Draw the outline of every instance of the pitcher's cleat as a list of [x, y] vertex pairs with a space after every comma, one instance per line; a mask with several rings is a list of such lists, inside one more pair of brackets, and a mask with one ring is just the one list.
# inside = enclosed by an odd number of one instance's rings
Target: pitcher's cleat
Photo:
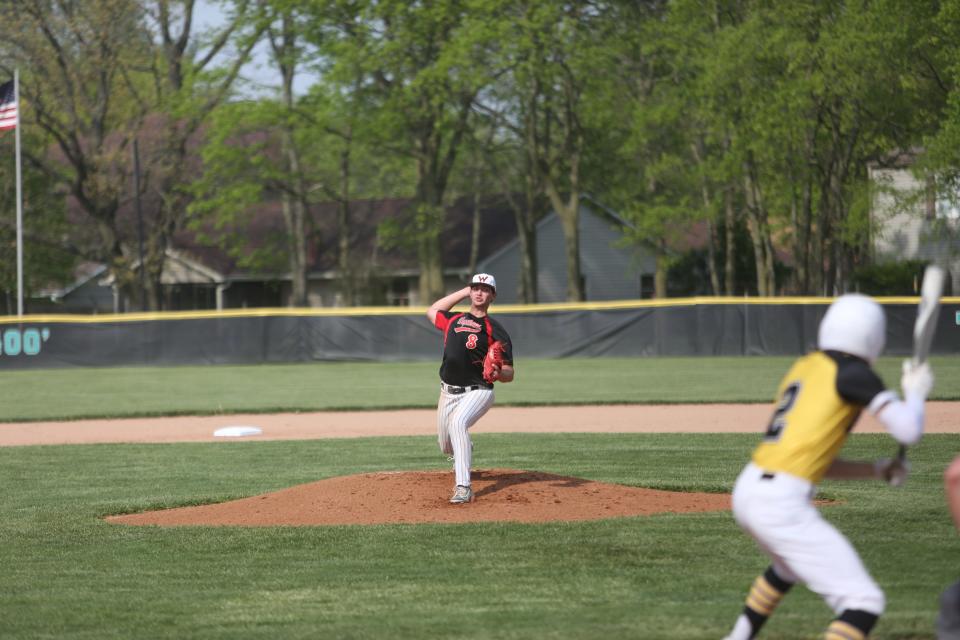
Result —
[[451, 504], [462, 504], [472, 502], [474, 497], [471, 487], [467, 486], [457, 485], [450, 501]]

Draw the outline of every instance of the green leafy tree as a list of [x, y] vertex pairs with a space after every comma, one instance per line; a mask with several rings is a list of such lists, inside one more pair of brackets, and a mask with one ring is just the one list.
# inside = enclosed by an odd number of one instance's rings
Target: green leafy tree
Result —
[[133, 82], [138, 65], [150, 64], [151, 50], [139, 5], [128, 0], [107, 0], [92, 4], [77, 2], [48, 3], [36, 1], [0, 4], [0, 18], [12, 37], [0, 44], [6, 64], [21, 68], [21, 119], [25, 129], [38, 134], [24, 151], [25, 160], [42, 171], [59, 188], [69, 204], [87, 216], [96, 232], [92, 243], [84, 249], [89, 258], [109, 264], [122, 288], [131, 286], [131, 267], [135, 254], [125, 235], [118, 213], [130, 185], [129, 141], [147, 113], [134, 97]]
[[266, 32], [273, 60], [280, 74], [280, 104], [276, 114], [281, 118], [277, 128], [280, 140], [281, 170], [286, 177], [277, 184], [287, 231], [289, 264], [292, 283], [291, 306], [307, 306], [307, 288], [308, 252], [307, 241], [309, 206], [308, 201], [307, 174], [304, 165], [304, 155], [296, 135], [296, 130], [300, 119], [293, 88], [298, 69], [304, 64], [304, 48], [302, 44], [302, 30], [297, 23], [299, 16], [295, 9], [283, 2], [268, 15], [271, 19]]
[[[918, 194], [925, 200], [932, 195], [941, 206], [960, 211], [960, 39], [960, 3], [956, 0], [947, 0], [939, 4], [939, 10], [928, 23], [928, 29], [918, 44], [922, 60], [927, 63], [928, 72], [935, 90], [928, 102], [932, 108], [942, 104], [942, 116], [931, 120], [931, 130], [925, 137], [916, 167], [917, 176], [931, 187], [931, 193]], [[940, 238], [960, 239], [960, 227], [953, 216], [941, 215], [935, 221], [933, 230]], [[953, 290], [958, 291], [956, 283]]]
[[[311, 251], [320, 245], [314, 212], [320, 202], [336, 202], [335, 228], [339, 287], [342, 303], [349, 305], [369, 298], [370, 261], [353, 251], [352, 207], [355, 198], [380, 195], [391, 187], [383, 174], [404, 175], [403, 171], [393, 171], [367, 143], [376, 140], [365, 123], [364, 92], [357, 73], [348, 91], [322, 77], [301, 97], [294, 94], [295, 78], [306, 69], [325, 70], [307, 35], [322, 39], [328, 14], [322, 10], [312, 14], [290, 0], [260, 2], [261, 19], [265, 20], [267, 42], [280, 82], [275, 96], [222, 106], [215, 114], [208, 143], [203, 149], [204, 176], [193, 185], [199, 200], [190, 207], [197, 217], [192, 227], [210, 232], [246, 268], [289, 271], [292, 281], [291, 305], [308, 305], [307, 281]], [[285, 225], [284, 235], [271, 243], [273, 261], [267, 261], [265, 247], [254, 250], [244, 233], [253, 213], [279, 200]]]
[[[713, 220], [717, 195], [707, 172], [706, 126], [698, 113], [695, 80], [699, 72], [709, 16], [698, 11], [681, 19], [678, 15], [669, 20], [665, 3], [625, 3], [618, 7], [614, 18], [616, 59], [619, 63], [614, 69], [618, 82], [611, 84], [605, 96], [607, 111], [623, 116], [609, 121], [618, 143], [609, 153], [617, 162], [600, 164], [605, 169], [602, 181], [609, 201], [631, 224], [624, 229], [627, 242], [653, 251], [656, 261], [655, 296], [668, 296], [667, 276], [679, 256], [677, 247], [682, 243], [693, 223], [701, 219]], [[714, 291], [719, 288], [712, 258], [710, 264]]]
[[[493, 128], [474, 127], [473, 135], [465, 141], [456, 167], [452, 175], [447, 197], [448, 203], [455, 204], [459, 198], [469, 199], [471, 211], [470, 234], [470, 251], [467, 261], [467, 271], [471, 274], [476, 273], [479, 257], [481, 232], [484, 222], [482, 214], [484, 203], [497, 195], [499, 187], [503, 188], [504, 182], [496, 179], [499, 175], [492, 168], [491, 156], [496, 152], [492, 138]], [[512, 194], [508, 194], [508, 201], [512, 198]]]
[[542, 57], [539, 31], [534, 27], [540, 7], [536, 3], [515, 2], [505, 4], [505, 13], [497, 25], [502, 45], [498, 51], [504, 73], [500, 74], [481, 98], [480, 111], [487, 123], [483, 127], [488, 134], [482, 144], [488, 170], [506, 198], [515, 217], [520, 254], [520, 271], [518, 281], [518, 298], [525, 303], [535, 303], [538, 299], [538, 262], [536, 236], [536, 223], [548, 213], [550, 207], [539, 151], [549, 145], [550, 130], [543, 117], [544, 88], [534, 72]]
[[711, 225], [710, 238], [722, 227], [727, 235], [708, 258], [708, 264], [724, 253], [727, 263], [709, 268], [713, 289], [718, 292], [722, 271], [725, 291], [732, 291], [735, 244], [729, 234], [744, 220], [751, 239], [757, 294], [774, 295], [783, 285], [776, 257], [778, 249], [791, 249], [794, 264], [793, 291], [830, 293], [844, 288], [854, 266], [868, 260], [867, 167], [897, 147], [909, 146], [927, 126], [931, 79], [922, 70], [929, 56], [921, 44], [930, 19], [931, 4], [910, 8], [894, 3], [873, 3], [861, 8], [843, 0], [772, 5], [761, 2], [705, 2], [683, 0], [671, 3], [653, 31], [636, 30], [638, 41], [628, 58], [648, 74], [634, 74], [635, 116], [622, 150], [638, 169], [638, 181], [650, 192], [619, 198], [628, 212], [633, 201], [643, 235], [660, 239], [668, 227], [688, 228], [690, 220], [704, 220]]
[[142, 192], [153, 196], [152, 215], [147, 217], [144, 265], [148, 308], [157, 309], [163, 306], [161, 278], [167, 253], [175, 233], [187, 226], [190, 198], [190, 185], [198, 168], [196, 160], [198, 146], [202, 143], [202, 129], [215, 109], [232, 95], [242, 68], [249, 61], [252, 50], [269, 24], [269, 18], [260, 5], [250, 0], [234, 0], [222, 3], [225, 20], [223, 25], [199, 33], [194, 22], [196, 0], [140, 0], [141, 11], [147, 18], [146, 28], [151, 35], [152, 63], [144, 69], [136, 96], [142, 108], [162, 122], [163, 133], [145, 132], [144, 154], [146, 169], [140, 181]]
[[489, 82], [489, 50], [493, 45], [490, 28], [498, 3], [475, 0], [433, 1], [411, 3], [399, 0], [367, 0], [319, 3], [324, 12], [313, 41], [333, 60], [330, 77], [349, 91], [363, 90], [363, 107], [377, 146], [409, 159], [415, 167], [412, 208], [408, 220], [403, 221], [404, 235], [415, 246], [420, 262], [420, 299], [429, 301], [444, 294], [440, 240], [444, 217], [445, 195], [461, 145], [471, 126], [471, 115], [477, 95]]
[[[196, 198], [190, 207], [193, 228], [228, 251], [243, 268], [264, 272], [288, 271], [305, 283], [308, 269], [307, 255], [320, 244], [315, 215], [319, 202], [336, 202], [336, 223], [324, 227], [336, 229], [337, 262], [343, 303], [349, 305], [366, 299], [372, 265], [352, 249], [355, 232], [350, 223], [354, 199], [383, 193], [382, 164], [355, 135], [358, 131], [354, 113], [338, 94], [325, 94], [325, 86], [320, 82], [290, 108], [281, 100], [265, 98], [222, 105], [214, 114], [203, 151], [203, 172], [193, 186]], [[280, 201], [285, 224], [282, 236], [251, 238], [250, 224], [259, 211]], [[296, 149], [296, 164], [290, 161], [290, 149]], [[290, 215], [293, 203], [299, 209], [296, 217]]]
[[[108, 264], [115, 282], [132, 302], [142, 298], [141, 281], [145, 284], [148, 307], [161, 307], [160, 276], [171, 236], [183, 225], [187, 178], [195, 163], [189, 162], [200, 125], [213, 107], [225, 98], [252, 43], [250, 37], [229, 70], [203, 75], [233, 36], [247, 4], [238, 1], [238, 12], [223, 30], [203, 45], [192, 39], [194, 0], [101, 0], [92, 3], [73, 1], [55, 3], [34, 1], [0, 4], [0, 18], [13, 36], [0, 44], [7, 64], [21, 68], [24, 126], [42, 132], [44, 138], [38, 146], [25, 150], [25, 157], [60, 188], [69, 205], [88, 218], [97, 233], [83, 249], [86, 257]], [[138, 225], [122, 212], [131, 210], [137, 195], [147, 202], [144, 261], [140, 264]], [[133, 142], [142, 140], [140, 194], [132, 194], [134, 179]]]
[[863, 199], [868, 166], [893, 150], [917, 140], [923, 125], [921, 116], [928, 85], [920, 72], [922, 65], [915, 45], [927, 22], [930, 5], [905, 6], [894, 3], [871, 3], [865, 7], [838, 0], [831, 2], [799, 2], [777, 7], [751, 2], [719, 32], [718, 47], [706, 72], [713, 94], [725, 98], [716, 111], [731, 132], [729, 152], [739, 169], [746, 216], [754, 243], [759, 293], [775, 291], [773, 248], [776, 243], [792, 245], [796, 271], [795, 289], [801, 292], [830, 293], [844, 289], [854, 266], [868, 259]]
[[[23, 199], [21, 227], [24, 312], [32, 312], [30, 296], [45, 288], [70, 281], [72, 269], [83, 257], [83, 249], [75, 243], [79, 240], [71, 231], [62, 197], [49, 177], [29, 163], [23, 163], [21, 174]], [[17, 309], [17, 245], [15, 147], [14, 130], [0, 132], [0, 288], [5, 294], [0, 304], [8, 313], [15, 313]], [[27, 131], [21, 131], [21, 146], [34, 146], [39, 137]]]
[[511, 5], [505, 48], [509, 57], [512, 108], [505, 120], [513, 122], [514, 134], [520, 137], [524, 154], [528, 218], [521, 218], [523, 233], [530, 233], [537, 210], [541, 188], [561, 222], [565, 240], [567, 299], [573, 301], [585, 300], [585, 293], [580, 260], [579, 217], [584, 177], [592, 146], [598, 146], [605, 137], [607, 114], [596, 99], [599, 86], [610, 77], [607, 73], [615, 62], [606, 43], [612, 31], [607, 7], [591, 2], [550, 2], [518, 2]]

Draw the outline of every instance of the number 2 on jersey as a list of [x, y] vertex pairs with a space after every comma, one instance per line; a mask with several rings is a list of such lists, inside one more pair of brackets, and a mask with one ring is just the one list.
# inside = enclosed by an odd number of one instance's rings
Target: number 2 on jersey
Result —
[[801, 385], [799, 382], [794, 382], [785, 388], [780, 400], [766, 431], [764, 437], [764, 441], [769, 442], [777, 441], [781, 437], [783, 429], [786, 425], [786, 416], [792, 408], [800, 391]]

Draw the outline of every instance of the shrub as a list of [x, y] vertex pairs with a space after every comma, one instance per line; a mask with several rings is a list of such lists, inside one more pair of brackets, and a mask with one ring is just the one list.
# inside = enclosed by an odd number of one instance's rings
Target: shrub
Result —
[[865, 294], [881, 296], [910, 295], [918, 295], [919, 288], [926, 262], [921, 260], [905, 260], [907, 261], [881, 263], [860, 267], [853, 272], [851, 280], [854, 289]]

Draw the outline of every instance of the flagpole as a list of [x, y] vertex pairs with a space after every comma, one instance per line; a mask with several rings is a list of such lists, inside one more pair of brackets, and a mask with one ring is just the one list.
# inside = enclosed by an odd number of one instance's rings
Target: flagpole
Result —
[[20, 124], [19, 83], [18, 69], [14, 69], [14, 104], [16, 105], [15, 136], [16, 160], [16, 235], [17, 257], [17, 288], [18, 292], [17, 303], [17, 316], [22, 318], [23, 312], [23, 259], [22, 216], [21, 169], [21, 147]]

